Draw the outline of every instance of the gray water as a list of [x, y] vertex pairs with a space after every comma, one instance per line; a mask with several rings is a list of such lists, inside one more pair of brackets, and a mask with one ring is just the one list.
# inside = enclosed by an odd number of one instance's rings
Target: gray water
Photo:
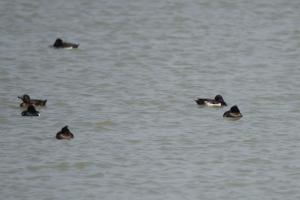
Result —
[[[289, 200], [300, 199], [300, 122], [300, 84], [299, 80], [300, 46], [300, 2], [296, 0], [152, 0], [63, 0], [1, 0], [0, 5], [0, 162], [0, 198], [8, 200], [63, 200], [67, 199], [82, 200], [92, 199], [113, 200], [117, 199], [132, 200], [170, 200], [195, 199], [213, 200], [268, 199]], [[16, 97], [28, 93], [33, 98], [48, 99], [47, 107], [40, 109], [41, 117], [21, 117], [20, 100]], [[229, 106], [219, 109], [198, 107], [193, 100], [200, 97], [212, 98], [217, 94], [221, 94]], [[69, 50], [58, 50], [49, 47], [58, 36], [69, 42], [80, 43], [79, 49]], [[223, 113], [236, 103], [245, 117], [235, 121], [227, 120], [222, 117]], [[66, 124], [76, 137], [70, 141], [59, 141], [55, 139], [56, 133]]]

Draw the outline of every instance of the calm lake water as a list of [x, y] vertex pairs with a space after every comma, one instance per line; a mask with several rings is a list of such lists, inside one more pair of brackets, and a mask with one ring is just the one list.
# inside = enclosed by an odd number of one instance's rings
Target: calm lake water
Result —
[[[0, 199], [13, 200], [88, 200], [92, 199], [113, 200], [203, 200], [256, 200], [260, 199], [291, 200], [300, 199], [300, 109], [299, 105], [300, 99], [300, 0], [153, 0], [51, 0], [1, 0], [0, 5], [0, 161]], [[33, 98], [48, 99], [47, 107], [40, 109], [41, 117], [21, 117], [20, 100], [16, 97], [27, 93]], [[212, 98], [217, 94], [221, 94], [229, 106], [217, 109], [198, 107], [193, 100], [200, 97]], [[78, 50], [58, 50], [49, 47], [59, 37], [70, 42], [81, 43]], [[245, 117], [236, 121], [223, 119], [222, 114], [236, 103]], [[74, 140], [68, 141], [55, 140], [56, 133], [65, 125], [75, 134]]]

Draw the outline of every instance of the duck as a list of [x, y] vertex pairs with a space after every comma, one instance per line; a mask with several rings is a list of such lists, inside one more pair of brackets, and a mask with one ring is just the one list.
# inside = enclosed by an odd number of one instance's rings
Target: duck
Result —
[[62, 128], [61, 131], [59, 131], [56, 135], [56, 139], [62, 140], [61, 139], [69, 140], [74, 138], [74, 136], [70, 131], [68, 128], [68, 126], [66, 126]]
[[235, 105], [231, 107], [230, 110], [226, 111], [223, 115], [223, 117], [232, 118], [238, 119], [244, 116], [241, 114], [239, 109], [237, 105]]
[[20, 114], [23, 116], [40, 116], [39, 111], [38, 112], [32, 104], [31, 104], [26, 108], [28, 109], [24, 111]]
[[69, 49], [78, 48], [79, 44], [69, 43], [70, 42], [65, 42], [61, 39], [59, 38], [58, 37], [53, 45], [54, 48], [62, 48]]
[[46, 106], [47, 100], [48, 99], [43, 100], [37, 99], [31, 99], [29, 95], [25, 94], [23, 96], [19, 96], [17, 97], [23, 101], [20, 105], [20, 107], [26, 107], [31, 104], [35, 106]]
[[216, 95], [214, 99], [202, 98], [200, 98], [194, 101], [199, 105], [200, 105], [212, 107], [218, 107], [227, 106], [227, 103], [226, 103], [221, 95]]

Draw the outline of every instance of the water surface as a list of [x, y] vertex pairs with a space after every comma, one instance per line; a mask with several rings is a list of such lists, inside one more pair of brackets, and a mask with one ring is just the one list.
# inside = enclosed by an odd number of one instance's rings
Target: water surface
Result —
[[[299, 90], [300, 4], [297, 0], [211, 1], [206, 0], [168, 1], [124, 0], [101, 1], [67, 0], [62, 1], [14, 0], [1, 0], [0, 5], [0, 136], [0, 198], [13, 200], [90, 199], [168, 199], [172, 200], [193, 199], [254, 199], [299, 199], [300, 175], [299, 144], [300, 94]], [[47, 107], [40, 110], [42, 116], [35, 118], [21, 117], [18, 96], [26, 93], [35, 98], [48, 98]], [[221, 93], [229, 107], [219, 109], [198, 107], [193, 100], [199, 97], [213, 97]], [[57, 50], [49, 47], [57, 37], [80, 44], [79, 50]], [[236, 103], [244, 116], [240, 121], [223, 120], [222, 114]], [[67, 124], [76, 137], [71, 141], [57, 141], [54, 135]]]

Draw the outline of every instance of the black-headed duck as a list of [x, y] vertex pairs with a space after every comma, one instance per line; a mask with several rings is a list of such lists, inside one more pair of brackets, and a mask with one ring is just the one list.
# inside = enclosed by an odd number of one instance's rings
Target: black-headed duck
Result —
[[34, 106], [30, 104], [27, 108], [28, 109], [24, 111], [20, 114], [23, 116], [40, 116], [39, 111], [36, 110]]
[[213, 107], [218, 107], [227, 106], [227, 105], [222, 96], [220, 95], [216, 95], [214, 99], [200, 98], [194, 101], [199, 105]]
[[65, 42], [61, 39], [59, 38], [58, 37], [53, 45], [54, 48], [64, 48], [69, 49], [78, 48], [79, 44], [78, 44], [73, 43]]

